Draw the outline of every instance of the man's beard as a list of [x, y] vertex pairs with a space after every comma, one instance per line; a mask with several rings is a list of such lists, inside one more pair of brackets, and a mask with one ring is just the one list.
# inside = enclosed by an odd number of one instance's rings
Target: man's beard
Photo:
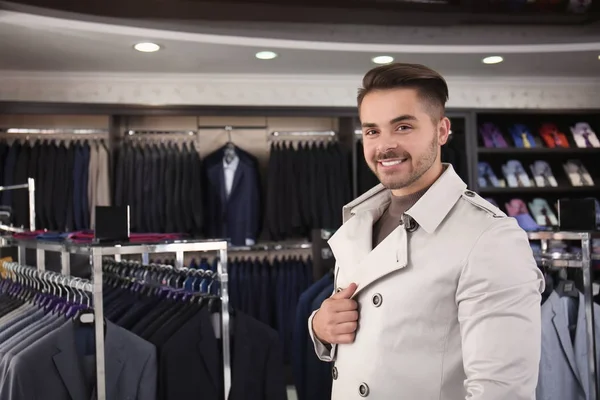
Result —
[[381, 183], [388, 189], [392, 190], [401, 189], [411, 185], [418, 180], [429, 170], [436, 160], [438, 147], [438, 139], [436, 134], [433, 139], [425, 154], [417, 161], [412, 170], [407, 174], [385, 174], [378, 171], [379, 161], [390, 159], [406, 159], [405, 163], [411, 162], [412, 158], [409, 153], [401, 151], [399, 152], [389, 151], [376, 155], [373, 160], [373, 164], [370, 166], [372, 170], [378, 178]]

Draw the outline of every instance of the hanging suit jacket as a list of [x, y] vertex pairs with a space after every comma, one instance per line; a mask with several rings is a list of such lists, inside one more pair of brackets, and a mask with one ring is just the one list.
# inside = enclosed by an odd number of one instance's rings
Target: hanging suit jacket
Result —
[[235, 171], [232, 188], [229, 197], [227, 197], [223, 163], [225, 148], [224, 146], [205, 158], [203, 167], [205, 180], [205, 209], [207, 237], [212, 238], [230, 238], [232, 245], [246, 245], [246, 239], [256, 240], [260, 231], [262, 218], [261, 211], [260, 185], [258, 173], [258, 163], [256, 158], [240, 148], [236, 148], [236, 153], [239, 159], [239, 163]]
[[344, 288], [354, 282], [359, 286], [353, 297], [359, 304], [359, 327], [353, 344], [326, 346], [317, 340], [312, 329], [313, 312], [308, 325], [320, 360], [334, 362], [332, 400], [360, 399], [366, 395], [374, 399], [465, 400], [533, 400], [538, 376], [541, 337], [540, 302], [545, 281], [534, 260], [527, 236], [514, 220], [467, 188], [450, 164], [444, 164], [444, 173], [403, 217], [404, 223], [387, 236], [376, 248], [372, 249], [372, 225], [383, 213], [390, 201], [390, 193], [381, 184], [344, 208], [344, 223], [328, 242], [336, 259], [335, 288]]
[[[542, 307], [542, 351], [539, 376], [535, 400], [591, 400], [589, 389], [589, 379], [588, 348], [584, 296], [580, 293], [577, 306], [577, 299], [566, 297], [561, 298], [556, 292], [552, 292]], [[600, 321], [597, 316], [595, 320], [596, 330], [596, 341], [600, 341]], [[569, 326], [576, 322], [575, 333], [572, 341]], [[594, 316], [600, 315], [600, 306], [594, 304]], [[600, 346], [596, 346], [596, 360], [600, 362]], [[571, 313], [566, 312], [570, 308]]]
[[[219, 351], [220, 346], [215, 336], [209, 312], [204, 308], [181, 327], [162, 347], [160, 357], [161, 381], [159, 385], [161, 389], [160, 398], [167, 400], [178, 400], [198, 397], [204, 400], [224, 400], [222, 356]], [[276, 333], [266, 326], [240, 312], [236, 312], [232, 324], [232, 385], [229, 400], [287, 400], [282, 357]]]
[[[94, 382], [86, 382], [81, 371], [76, 343], [80, 334], [74, 323], [66, 323], [43, 338], [32, 344], [13, 358], [5, 382], [9, 387], [7, 400], [35, 400], [58, 399], [82, 400], [91, 398], [85, 384], [93, 387]], [[106, 356], [106, 399], [143, 399], [156, 400], [157, 363], [155, 347], [140, 338], [106, 320], [105, 352]]]

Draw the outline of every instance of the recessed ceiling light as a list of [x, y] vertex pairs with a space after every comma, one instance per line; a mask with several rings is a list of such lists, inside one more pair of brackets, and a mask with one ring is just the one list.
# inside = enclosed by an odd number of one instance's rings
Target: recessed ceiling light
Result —
[[503, 57], [499, 56], [488, 56], [490, 57], [486, 57], [481, 61], [485, 64], [495, 64], [503, 62]]
[[261, 51], [255, 54], [256, 59], [257, 58], [263, 60], [270, 60], [275, 58], [278, 56], [275, 52], [269, 51]]
[[376, 64], [388, 64], [394, 61], [394, 58], [390, 56], [379, 56], [372, 58], [372, 62]]
[[157, 44], [149, 42], [144, 42], [140, 43], [137, 43], [134, 47], [137, 51], [144, 52], [155, 52], [161, 49], [161, 47]]

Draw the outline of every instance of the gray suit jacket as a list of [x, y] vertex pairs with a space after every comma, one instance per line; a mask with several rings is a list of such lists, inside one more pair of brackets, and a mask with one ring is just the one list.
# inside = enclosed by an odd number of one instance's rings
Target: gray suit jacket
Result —
[[[0, 396], [4, 400], [52, 400], [56, 399], [89, 400], [91, 396], [86, 390], [86, 384], [76, 347], [76, 340], [81, 339], [75, 323], [67, 323], [30, 346], [12, 359]], [[153, 345], [106, 320], [105, 348], [106, 360], [106, 395], [109, 400], [156, 400], [157, 365], [156, 350]]]
[[[536, 393], [537, 400], [589, 400], [589, 372], [587, 356], [588, 352], [584, 296], [580, 294], [578, 304], [575, 299], [567, 297], [561, 297], [554, 291], [542, 306], [542, 349], [538, 382]], [[594, 308], [596, 328], [596, 340], [600, 340], [600, 306], [594, 304]], [[569, 326], [576, 323], [575, 334], [572, 341]], [[597, 346], [597, 360], [600, 360], [600, 346]]]

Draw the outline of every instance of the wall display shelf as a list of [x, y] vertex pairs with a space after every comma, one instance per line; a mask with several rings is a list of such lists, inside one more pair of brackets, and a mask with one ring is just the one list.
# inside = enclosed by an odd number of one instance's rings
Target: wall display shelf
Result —
[[[600, 198], [600, 166], [597, 161], [600, 156], [600, 113], [593, 110], [487, 110], [474, 113], [473, 128], [470, 138], [474, 152], [470, 152], [474, 190], [495, 203], [503, 211], [512, 216], [530, 214], [533, 220], [543, 228], [556, 227], [558, 214], [557, 201], [562, 198]], [[528, 231], [534, 227], [528, 226]]]

